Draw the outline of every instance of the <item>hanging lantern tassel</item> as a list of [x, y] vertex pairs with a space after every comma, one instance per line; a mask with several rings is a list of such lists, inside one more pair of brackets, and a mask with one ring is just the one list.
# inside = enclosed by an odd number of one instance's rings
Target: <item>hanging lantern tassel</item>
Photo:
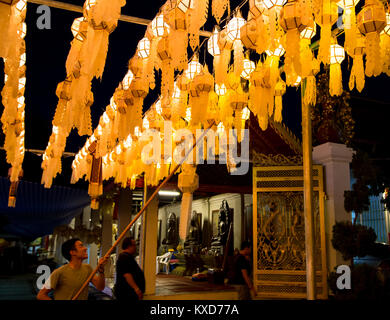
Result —
[[244, 55], [243, 51], [244, 49], [241, 40], [236, 40], [233, 42], [234, 54], [234, 71], [237, 76], [240, 76], [243, 70], [243, 65]]
[[89, 183], [88, 193], [91, 197], [91, 208], [94, 209], [98, 209], [99, 205], [97, 198], [103, 193], [102, 176], [102, 158], [96, 158], [93, 155], [92, 159]]
[[309, 106], [313, 106], [316, 104], [316, 100], [317, 94], [316, 96], [317, 90], [316, 83], [316, 79], [314, 75], [312, 75], [307, 77], [306, 78], [306, 85], [304, 93], [304, 102], [306, 106], [311, 105]]
[[[381, 34], [381, 56], [383, 60], [383, 68], [382, 72], [388, 74], [386, 75], [390, 76], [390, 35], [387, 35], [386, 33], [382, 33], [384, 34]], [[389, 26], [389, 33], [390, 31], [390, 24]]]
[[182, 166], [182, 171], [178, 177], [178, 188], [183, 192], [180, 217], [179, 234], [180, 238], [184, 240], [186, 238], [190, 223], [190, 219], [191, 215], [192, 207], [193, 192], [199, 187], [199, 178], [196, 172], [196, 166], [189, 164], [184, 163]]
[[284, 81], [280, 79], [277, 83], [275, 87], [275, 107], [274, 120], [277, 122], [281, 122], [282, 120], [282, 107], [283, 109], [282, 102], [282, 96], [285, 94], [286, 90], [286, 85]]
[[380, 52], [380, 37], [378, 32], [371, 32], [366, 34], [366, 65], [365, 74], [369, 77], [374, 76], [378, 76], [382, 72], [382, 68]]
[[337, 21], [338, 17], [338, 7], [336, 3], [329, 0], [323, 0], [321, 9], [319, 14], [320, 14], [318, 22], [321, 26], [321, 30], [320, 41], [318, 56], [319, 61], [325, 64], [329, 64], [329, 50], [331, 43], [331, 29], [333, 24]]
[[352, 91], [356, 83], [356, 89], [360, 92], [362, 91], [365, 85], [365, 73], [363, 59], [364, 50], [364, 46], [358, 44], [358, 48], [357, 46], [354, 51], [353, 61], [353, 65], [351, 69], [350, 77], [349, 82], [349, 89]]
[[344, 9], [343, 20], [345, 27], [344, 29], [345, 33], [345, 50], [349, 53], [353, 53], [356, 46], [356, 39], [357, 31], [356, 22], [355, 5]]
[[330, 94], [333, 96], [337, 96], [341, 95], [343, 90], [342, 83], [341, 65], [337, 63], [335, 63], [330, 65], [330, 77], [329, 84]]

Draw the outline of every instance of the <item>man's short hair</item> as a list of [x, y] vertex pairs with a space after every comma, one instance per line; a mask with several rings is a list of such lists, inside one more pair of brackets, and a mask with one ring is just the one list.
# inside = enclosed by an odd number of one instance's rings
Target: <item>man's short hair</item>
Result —
[[77, 249], [75, 248], [75, 244], [78, 240], [79, 241], [81, 240], [77, 238], [73, 238], [73, 239], [68, 240], [63, 243], [61, 249], [63, 257], [70, 262], [71, 258], [70, 250], [71, 251]]
[[245, 242], [244, 240], [241, 244], [241, 250], [244, 250], [246, 248], [251, 248], [251, 244], [250, 242], [245, 240]]
[[134, 238], [132, 237], [128, 237], [124, 238], [124, 239], [122, 243], [122, 249], [125, 250], [129, 247], [133, 245]]

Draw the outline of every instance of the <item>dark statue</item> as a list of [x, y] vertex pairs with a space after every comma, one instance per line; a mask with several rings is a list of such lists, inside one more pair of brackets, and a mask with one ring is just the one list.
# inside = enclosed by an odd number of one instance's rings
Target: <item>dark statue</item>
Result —
[[173, 212], [169, 214], [167, 222], [167, 237], [163, 243], [174, 248], [176, 247], [177, 243], [177, 220], [176, 216]]
[[200, 251], [201, 239], [201, 226], [199, 225], [198, 216], [196, 212], [197, 211], [194, 211], [190, 222], [190, 226], [188, 234], [184, 243], [184, 247], [185, 251], [188, 251], [192, 253], [198, 251], [198, 248]]
[[223, 200], [220, 209], [218, 219], [218, 234], [212, 238], [211, 243], [211, 250], [215, 252], [216, 253], [223, 253], [223, 249], [226, 244], [228, 236], [230, 226], [232, 218], [231, 215], [231, 211], [226, 200]]

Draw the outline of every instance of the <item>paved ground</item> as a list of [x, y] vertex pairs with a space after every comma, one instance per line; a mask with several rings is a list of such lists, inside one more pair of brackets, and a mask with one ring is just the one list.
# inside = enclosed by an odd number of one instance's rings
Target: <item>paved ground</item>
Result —
[[0, 300], [35, 300], [36, 297], [33, 286], [33, 280], [34, 274], [24, 274], [22, 275], [0, 276]]

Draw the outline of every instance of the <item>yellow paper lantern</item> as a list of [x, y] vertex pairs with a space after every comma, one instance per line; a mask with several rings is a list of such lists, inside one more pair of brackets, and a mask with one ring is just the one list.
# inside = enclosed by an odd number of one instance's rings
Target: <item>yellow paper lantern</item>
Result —
[[253, 18], [256, 18], [260, 16], [264, 12], [266, 8], [264, 4], [263, 0], [249, 0], [249, 11], [252, 15]]
[[130, 87], [130, 85], [134, 78], [134, 76], [131, 70], [128, 70], [128, 71], [124, 78], [122, 82], [122, 85], [124, 90], [128, 90]]
[[372, 4], [366, 4], [358, 15], [357, 18], [357, 24], [359, 29], [361, 33], [365, 34], [365, 35], [369, 33], [376, 32], [380, 33], [386, 25], [386, 16], [385, 11], [382, 5]]
[[257, 25], [256, 20], [250, 20], [249, 22], [244, 25], [241, 29], [240, 33], [241, 37], [241, 40], [244, 46], [249, 49], [256, 49], [257, 37], [258, 39]]
[[307, 39], [309, 40], [313, 38], [316, 34], [316, 24], [314, 21], [313, 24], [308, 26], [304, 29], [301, 32], [301, 38], [303, 39]]
[[214, 28], [214, 30], [212, 36], [208, 39], [207, 48], [208, 46], [208, 51], [212, 56], [216, 56], [221, 54], [221, 51], [218, 44], [218, 39], [219, 33], [217, 28]]
[[343, 47], [337, 44], [332, 44], [330, 47], [330, 64], [334, 64], [336, 63], [341, 64], [342, 62], [345, 58], [345, 51]]
[[255, 69], [255, 63], [252, 61], [248, 59], [244, 59], [243, 62], [243, 70], [241, 74], [241, 77], [247, 80], [249, 80], [251, 74]]
[[157, 15], [152, 21], [152, 32], [155, 37], [162, 37], [168, 35], [170, 31], [170, 27], [169, 26], [165, 21], [164, 17], [161, 13], [160, 15]]
[[71, 30], [74, 37], [75, 38], [80, 41], [84, 41], [86, 39], [87, 33], [88, 23], [83, 16], [79, 18], [75, 19], [71, 27]]
[[148, 57], [149, 57], [150, 53], [150, 47], [151, 43], [149, 39], [146, 37], [142, 38], [138, 44], [138, 56], [144, 59]]
[[301, 31], [306, 27], [303, 23], [301, 19], [301, 15], [300, 8], [297, 1], [291, 1], [286, 4], [283, 8], [281, 12], [280, 19], [280, 24], [285, 31], [297, 29]]
[[239, 40], [240, 38], [240, 33], [241, 27], [242, 27], [246, 24], [246, 20], [241, 17], [237, 16], [237, 17], [232, 18], [227, 25], [227, 37], [232, 41]]

